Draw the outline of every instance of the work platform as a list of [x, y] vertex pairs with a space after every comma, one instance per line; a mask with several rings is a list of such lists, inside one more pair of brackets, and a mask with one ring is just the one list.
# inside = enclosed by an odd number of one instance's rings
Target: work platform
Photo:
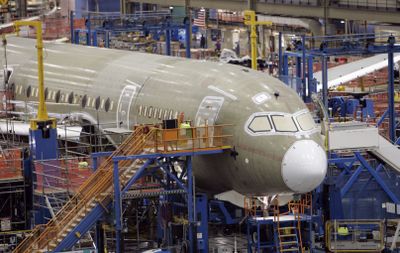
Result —
[[[312, 198], [311, 194], [305, 194], [297, 200], [292, 200], [287, 205], [279, 206], [279, 197], [274, 198], [271, 203], [272, 211], [268, 209], [264, 210], [260, 209], [255, 198], [247, 198], [245, 204], [245, 209], [248, 215], [247, 224], [247, 230], [248, 252], [270, 252], [281, 253], [286, 252], [301, 253], [305, 252], [304, 248], [310, 246], [310, 236], [306, 236], [305, 228], [312, 224]], [[282, 211], [282, 208], [287, 209]]]
[[329, 135], [329, 150], [334, 151], [347, 151], [351, 150], [356, 151], [368, 151], [383, 161], [398, 172], [400, 172], [400, 148], [396, 143], [392, 143], [384, 137], [379, 134], [379, 129], [375, 126], [371, 126], [370, 124], [362, 122], [347, 122], [345, 123], [334, 123], [330, 124]]
[[[13, 252], [57, 252], [71, 248], [105, 214], [112, 209], [115, 214], [116, 252], [120, 252], [121, 247], [120, 242], [121, 238], [122, 220], [121, 202], [125, 195], [135, 195], [130, 189], [140, 180], [149, 175], [157, 178], [157, 173], [161, 173], [167, 181], [159, 179], [159, 183], [164, 186], [155, 193], [163, 195], [162, 191], [171, 194], [184, 194], [187, 201], [187, 219], [189, 223], [188, 238], [193, 238], [194, 213], [193, 179], [191, 157], [197, 155], [217, 154], [231, 149], [230, 142], [231, 135], [225, 133], [231, 125], [219, 125], [190, 128], [168, 129], [163, 129], [152, 126], [139, 126], [134, 131], [117, 150], [112, 153], [106, 152], [93, 154], [93, 166], [95, 171], [79, 188], [76, 193], [46, 225], [36, 227], [17, 247]], [[173, 168], [172, 158], [181, 158], [185, 166], [182, 172], [177, 175]], [[109, 157], [97, 167], [97, 159], [104, 156]], [[193, 249], [193, 241], [189, 239], [191, 251]]]

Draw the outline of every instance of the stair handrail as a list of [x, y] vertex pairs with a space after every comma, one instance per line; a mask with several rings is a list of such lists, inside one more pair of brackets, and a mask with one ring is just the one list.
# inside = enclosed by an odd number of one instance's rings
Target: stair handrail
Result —
[[[102, 164], [99, 169], [80, 186], [77, 192], [60, 211], [56, 214], [55, 218], [49, 221], [44, 227], [54, 228], [55, 227], [59, 227], [69, 216], [72, 213], [76, 214], [75, 209], [82, 210], [82, 205], [84, 208], [86, 204], [94, 198], [87, 199], [89, 197], [97, 197], [92, 195], [92, 193], [101, 190], [96, 187], [92, 187], [93, 181], [94, 180], [96, 184], [104, 187], [108, 184], [99, 184], [102, 182], [106, 183], [110, 176], [112, 170], [106, 170], [112, 161], [110, 156]], [[40, 228], [44, 226], [41, 226], [34, 229], [29, 237], [25, 238], [17, 247], [13, 252], [24, 252], [29, 248], [29, 245], [33, 245], [38, 244], [42, 241], [51, 230], [46, 233], [46, 231], [41, 232]], [[138, 145], [134, 146], [136, 144], [135, 139], [138, 135], [142, 134], [144, 128], [140, 125], [134, 132], [116, 151], [114, 151], [113, 155], [117, 155], [121, 153], [128, 145], [135, 151], [144, 145], [143, 139], [139, 140]], [[60, 223], [56, 222], [58, 216], [67, 211], [67, 214], [60, 221]], [[82, 195], [82, 191], [86, 193], [83, 197], [79, 197]], [[146, 137], [152, 134], [150, 130]], [[86, 191], [86, 187], [90, 187], [88, 191]], [[46, 241], [52, 241], [50, 240], [55, 238], [53, 237]], [[104, 176], [97, 176], [100, 174], [104, 174]], [[24, 246], [27, 246], [28, 248], [24, 249]], [[96, 182], [99, 178], [100, 182]], [[104, 196], [103, 200], [108, 196]], [[74, 202], [78, 203], [75, 206]], [[72, 208], [71, 211], [67, 209]], [[133, 143], [129, 142], [133, 140]], [[36, 234], [37, 238], [34, 238]]]
[[[100, 181], [96, 182], [94, 186], [90, 186], [89, 190], [83, 198], [79, 199], [79, 204], [75, 205], [63, 218], [60, 222], [62, 226], [65, 227], [70, 221], [70, 220], [69, 216], [73, 215], [73, 217], [82, 210], [84, 210], [87, 208], [87, 204], [90, 203], [95, 200], [96, 196], [98, 198], [98, 195], [100, 195], [104, 192], [108, 190], [107, 188], [112, 188], [112, 180], [110, 180], [110, 177], [112, 177], [112, 170], [106, 170], [107, 174], [106, 174], [102, 176]], [[97, 199], [97, 200], [100, 204], [103, 200], [109, 196], [105, 195], [101, 200]], [[142, 139], [139, 143], [143, 143]], [[60, 223], [56, 225], [60, 226]], [[65, 223], [65, 225], [64, 225], [61, 223]], [[107, 183], [109, 183], [109, 187]], [[52, 240], [53, 238], [49, 239]]]
[[[158, 151], [157, 138], [157, 134], [158, 128], [151, 128], [148, 126], [139, 126], [132, 134], [116, 151], [103, 162], [100, 166], [79, 188], [77, 192], [57, 213], [54, 218], [49, 221], [44, 227], [44, 231], [40, 231], [40, 228], [35, 228], [31, 235], [23, 240], [14, 251], [18, 253], [26, 252], [35, 245], [41, 248], [47, 246], [55, 239], [57, 240], [66, 227], [82, 212], [86, 212], [88, 206], [95, 201], [103, 206], [109, 205], [106, 200], [111, 201], [110, 197], [112, 189], [113, 165], [112, 157], [117, 156], [139, 154], [143, 152], [148, 141], [153, 141], [154, 145], [153, 153]], [[132, 161], [126, 160], [120, 162], [121, 168], [125, 168], [124, 165], [131, 164], [131, 169], [138, 160]], [[123, 176], [119, 181], [123, 184], [126, 182]], [[120, 170], [119, 175], [123, 175], [125, 169]], [[230, 137], [221, 135], [219, 138]], [[149, 140], [152, 136], [155, 140]], [[54, 235], [54, 230], [57, 233]]]

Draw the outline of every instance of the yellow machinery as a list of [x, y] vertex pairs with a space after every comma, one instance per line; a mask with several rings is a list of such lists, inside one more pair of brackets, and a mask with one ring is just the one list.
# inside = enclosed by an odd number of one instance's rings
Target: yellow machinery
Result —
[[250, 10], [246, 10], [244, 13], [244, 24], [250, 26], [251, 31], [250, 35], [251, 43], [251, 53], [252, 69], [258, 70], [257, 69], [257, 34], [256, 29], [257, 25], [272, 25], [272, 22], [268, 21], [257, 21], [256, 18], [256, 14], [255, 12]]
[[30, 120], [30, 125], [29, 140], [32, 157], [35, 160], [53, 159], [57, 158], [57, 139], [56, 118], [49, 118], [48, 115], [45, 102], [44, 81], [43, 51], [42, 25], [41, 21], [16, 21], [14, 24], [18, 36], [19, 34], [19, 30], [21, 26], [30, 26], [35, 28], [36, 30], [38, 73], [38, 82], [39, 102], [37, 116], [36, 118]]
[[36, 40], [37, 42], [36, 49], [37, 47], [38, 76], [39, 104], [38, 109], [37, 118], [31, 120], [31, 129], [34, 130], [38, 129], [38, 126], [43, 124], [47, 125], [51, 125], [52, 128], [56, 128], [56, 120], [53, 118], [49, 118], [48, 115], [46, 106], [45, 102], [44, 81], [44, 77], [43, 54], [43, 49], [42, 26], [42, 21], [15, 21], [14, 23], [16, 30], [18, 36], [19, 32], [21, 26], [30, 26], [35, 27], [36, 31]]

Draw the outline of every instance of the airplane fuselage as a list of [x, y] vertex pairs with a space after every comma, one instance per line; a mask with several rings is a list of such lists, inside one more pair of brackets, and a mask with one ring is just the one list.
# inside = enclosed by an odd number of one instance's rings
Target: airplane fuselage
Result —
[[[233, 189], [244, 194], [265, 195], [286, 192], [306, 192], [312, 190], [323, 180], [326, 170], [326, 157], [322, 147], [321, 137], [314, 123], [310, 123], [308, 110], [297, 94], [278, 80], [268, 75], [241, 67], [225, 64], [130, 52], [65, 44], [47, 43], [44, 48], [46, 103], [49, 112], [78, 118], [82, 121], [97, 125], [97, 118], [101, 125], [106, 123], [121, 128], [132, 129], [133, 125], [147, 123], [158, 123], [162, 120], [177, 118], [181, 113], [196, 126], [219, 124], [234, 124], [232, 144], [238, 153], [236, 157], [229, 154], [215, 155], [208, 157], [195, 157], [194, 162], [196, 185], [211, 192], [221, 192]], [[31, 110], [35, 110], [38, 97], [36, 49], [33, 40], [10, 37], [8, 43], [8, 63], [13, 72], [10, 83], [14, 83], [15, 99], [25, 101]]]

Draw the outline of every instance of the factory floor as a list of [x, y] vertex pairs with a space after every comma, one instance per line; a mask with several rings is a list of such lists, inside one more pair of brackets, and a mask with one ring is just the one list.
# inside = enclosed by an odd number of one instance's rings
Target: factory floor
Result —
[[[209, 238], [209, 252], [212, 253], [233, 252], [247, 252], [247, 241], [245, 235], [241, 234], [237, 234], [239, 235], [231, 235], [227, 236], [223, 235], [219, 236], [218, 235], [214, 237], [214, 236]], [[236, 251], [235, 248], [235, 244], [236, 246]], [[236, 245], [235, 243], [236, 240]]]

